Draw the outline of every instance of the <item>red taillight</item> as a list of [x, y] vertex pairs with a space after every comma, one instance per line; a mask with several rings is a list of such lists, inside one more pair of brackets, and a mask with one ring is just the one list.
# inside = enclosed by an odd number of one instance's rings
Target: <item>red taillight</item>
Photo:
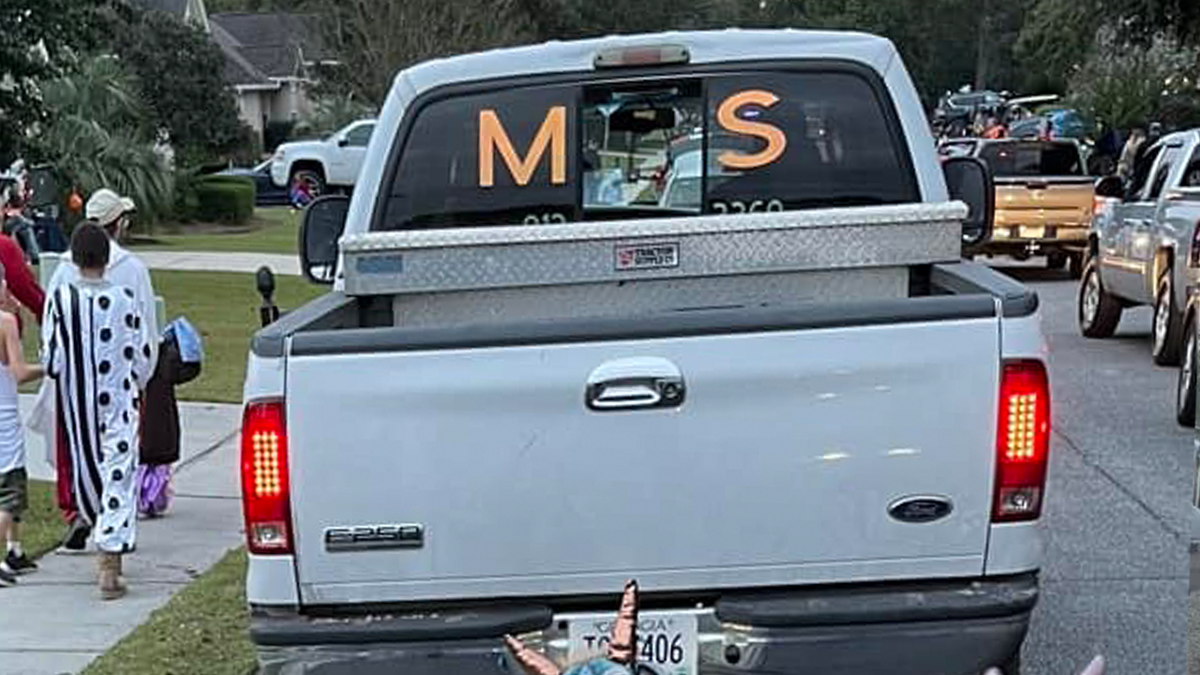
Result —
[[1041, 514], [1048, 458], [1050, 431], [1050, 392], [1044, 363], [1035, 360], [1007, 361], [1003, 366], [999, 414], [997, 470], [992, 522], [1006, 522], [1036, 520]]
[[292, 552], [287, 453], [287, 442], [284, 401], [279, 400], [247, 403], [244, 412], [241, 442], [241, 471], [243, 503], [248, 550], [256, 554], [283, 554]]
[[1108, 198], [1101, 196], [1093, 196], [1093, 216], [1096, 216], [1100, 214], [1107, 208], [1108, 202]]

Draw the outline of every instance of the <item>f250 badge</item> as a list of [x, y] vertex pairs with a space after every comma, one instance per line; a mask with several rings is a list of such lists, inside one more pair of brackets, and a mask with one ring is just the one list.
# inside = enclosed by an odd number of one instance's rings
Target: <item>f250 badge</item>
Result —
[[326, 550], [331, 552], [401, 548], [418, 548], [424, 545], [424, 527], [419, 524], [386, 524], [384, 525], [362, 525], [326, 528], [324, 532], [324, 541]]
[[679, 266], [679, 244], [674, 242], [662, 243], [627, 245], [617, 245], [614, 249], [614, 263], [616, 271], [631, 271], [668, 268], [674, 268]]

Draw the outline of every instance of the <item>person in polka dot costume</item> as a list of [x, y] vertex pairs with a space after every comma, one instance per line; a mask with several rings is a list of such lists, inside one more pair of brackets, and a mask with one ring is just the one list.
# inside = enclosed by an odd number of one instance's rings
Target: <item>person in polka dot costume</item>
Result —
[[57, 287], [48, 300], [43, 332], [43, 357], [48, 377], [55, 379], [73, 467], [71, 488], [80, 516], [91, 528], [100, 557], [100, 591], [103, 599], [119, 598], [126, 592], [120, 577], [121, 555], [133, 550], [136, 538], [136, 465], [138, 457], [139, 398], [151, 371], [151, 351], [142, 328], [143, 319], [132, 290], [104, 280], [110, 250], [108, 235], [96, 224], [85, 223], [77, 227], [71, 242], [71, 257], [80, 270], [80, 280]]

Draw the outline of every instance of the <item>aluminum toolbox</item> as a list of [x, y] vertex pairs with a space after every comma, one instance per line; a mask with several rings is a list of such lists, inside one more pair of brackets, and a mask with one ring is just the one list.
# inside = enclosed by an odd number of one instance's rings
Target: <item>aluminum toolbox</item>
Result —
[[347, 293], [353, 295], [395, 295], [397, 320], [410, 324], [472, 323], [492, 317], [511, 319], [587, 314], [602, 315], [684, 307], [773, 302], [866, 299], [902, 296], [907, 293], [909, 266], [955, 261], [961, 256], [961, 220], [968, 211], [961, 201], [734, 215], [566, 224], [419, 230], [348, 235], [341, 240]]

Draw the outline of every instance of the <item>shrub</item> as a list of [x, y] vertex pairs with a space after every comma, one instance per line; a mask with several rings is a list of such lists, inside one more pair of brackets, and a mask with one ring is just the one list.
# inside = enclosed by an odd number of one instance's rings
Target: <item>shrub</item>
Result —
[[245, 224], [253, 214], [255, 198], [255, 186], [253, 180], [247, 178], [232, 176], [206, 176], [196, 182], [195, 191], [197, 202], [196, 218], [204, 221]]

